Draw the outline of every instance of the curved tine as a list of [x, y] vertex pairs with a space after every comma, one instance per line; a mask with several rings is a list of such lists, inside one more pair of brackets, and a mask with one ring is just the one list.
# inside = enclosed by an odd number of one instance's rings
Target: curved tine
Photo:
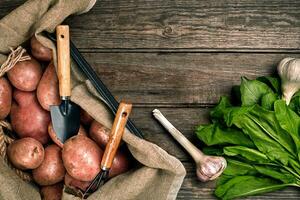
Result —
[[92, 182], [91, 184], [90, 182], [90, 184], [84, 193], [84, 196], [90, 192], [94, 191], [91, 189], [94, 187], [95, 183], [98, 183], [98, 179], [99, 179], [102, 173], [98, 173], [97, 175]]

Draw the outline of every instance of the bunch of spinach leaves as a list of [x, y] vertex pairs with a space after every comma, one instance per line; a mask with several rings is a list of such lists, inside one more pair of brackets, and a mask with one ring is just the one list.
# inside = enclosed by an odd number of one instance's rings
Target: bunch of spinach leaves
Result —
[[273, 191], [289, 186], [293, 186], [300, 187], [300, 93], [296, 93], [288, 107], [285, 101], [281, 100], [280, 79], [275, 77], [261, 77], [255, 80], [249, 80], [242, 76], [241, 85], [234, 88], [235, 94], [232, 102], [236, 102], [235, 105], [230, 102], [229, 98], [222, 96], [219, 103], [210, 113], [212, 124], [198, 126], [196, 130], [197, 137], [207, 145], [203, 151], [211, 155], [221, 155], [226, 158], [228, 165], [222, 176], [218, 180], [215, 195], [222, 199], [230, 199]]

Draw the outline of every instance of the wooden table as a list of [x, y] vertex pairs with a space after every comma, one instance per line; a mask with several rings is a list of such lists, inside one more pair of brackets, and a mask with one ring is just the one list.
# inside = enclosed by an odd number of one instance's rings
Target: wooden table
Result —
[[[133, 101], [135, 108], [132, 117], [138, 127], [144, 132], [146, 139], [157, 144], [171, 154], [180, 159], [186, 168], [187, 175], [178, 194], [178, 199], [216, 199], [213, 195], [214, 183], [200, 183], [195, 177], [195, 167], [191, 159], [187, 154], [151, 116], [151, 111], [155, 108], [159, 108], [171, 122], [196, 144], [198, 143], [193, 130], [197, 124], [208, 123], [208, 111], [218, 102], [220, 95], [229, 95], [232, 86], [240, 83], [240, 76], [251, 78], [274, 73], [278, 62], [286, 56], [300, 57], [300, 0], [294, 0], [153, 0], [99, 0], [90, 12], [81, 16], [75, 16], [70, 18], [65, 22], [71, 26], [72, 39], [118, 100], [123, 99]], [[288, 188], [284, 190], [254, 197], [247, 199], [300, 199], [300, 189]], [[0, 4], [0, 18], [25, 1], [23, 0], [2, 0]]]

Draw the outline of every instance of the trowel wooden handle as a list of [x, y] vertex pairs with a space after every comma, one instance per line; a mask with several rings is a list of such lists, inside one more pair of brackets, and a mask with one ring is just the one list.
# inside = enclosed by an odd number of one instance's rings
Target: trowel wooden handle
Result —
[[58, 63], [57, 68], [58, 66], [57, 72], [59, 83], [59, 90], [60, 96], [67, 97], [71, 96], [71, 92], [70, 71], [70, 45], [69, 30], [69, 26], [67, 25], [60, 25], [56, 27], [57, 43], [57, 55]]
[[103, 157], [102, 158], [101, 165], [101, 169], [103, 170], [107, 170], [111, 168], [114, 158], [120, 143], [128, 118], [132, 108], [132, 104], [121, 102], [117, 111], [114, 121], [111, 131], [110, 138], [108, 143], [106, 146]]

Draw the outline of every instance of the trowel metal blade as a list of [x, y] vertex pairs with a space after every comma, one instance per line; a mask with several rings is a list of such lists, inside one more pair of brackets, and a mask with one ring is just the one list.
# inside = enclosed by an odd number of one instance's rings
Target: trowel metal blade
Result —
[[51, 117], [53, 128], [59, 140], [63, 143], [69, 138], [77, 134], [79, 130], [80, 124], [80, 107], [70, 101], [68, 101], [62, 100], [62, 103], [58, 106], [50, 106], [50, 109]]

